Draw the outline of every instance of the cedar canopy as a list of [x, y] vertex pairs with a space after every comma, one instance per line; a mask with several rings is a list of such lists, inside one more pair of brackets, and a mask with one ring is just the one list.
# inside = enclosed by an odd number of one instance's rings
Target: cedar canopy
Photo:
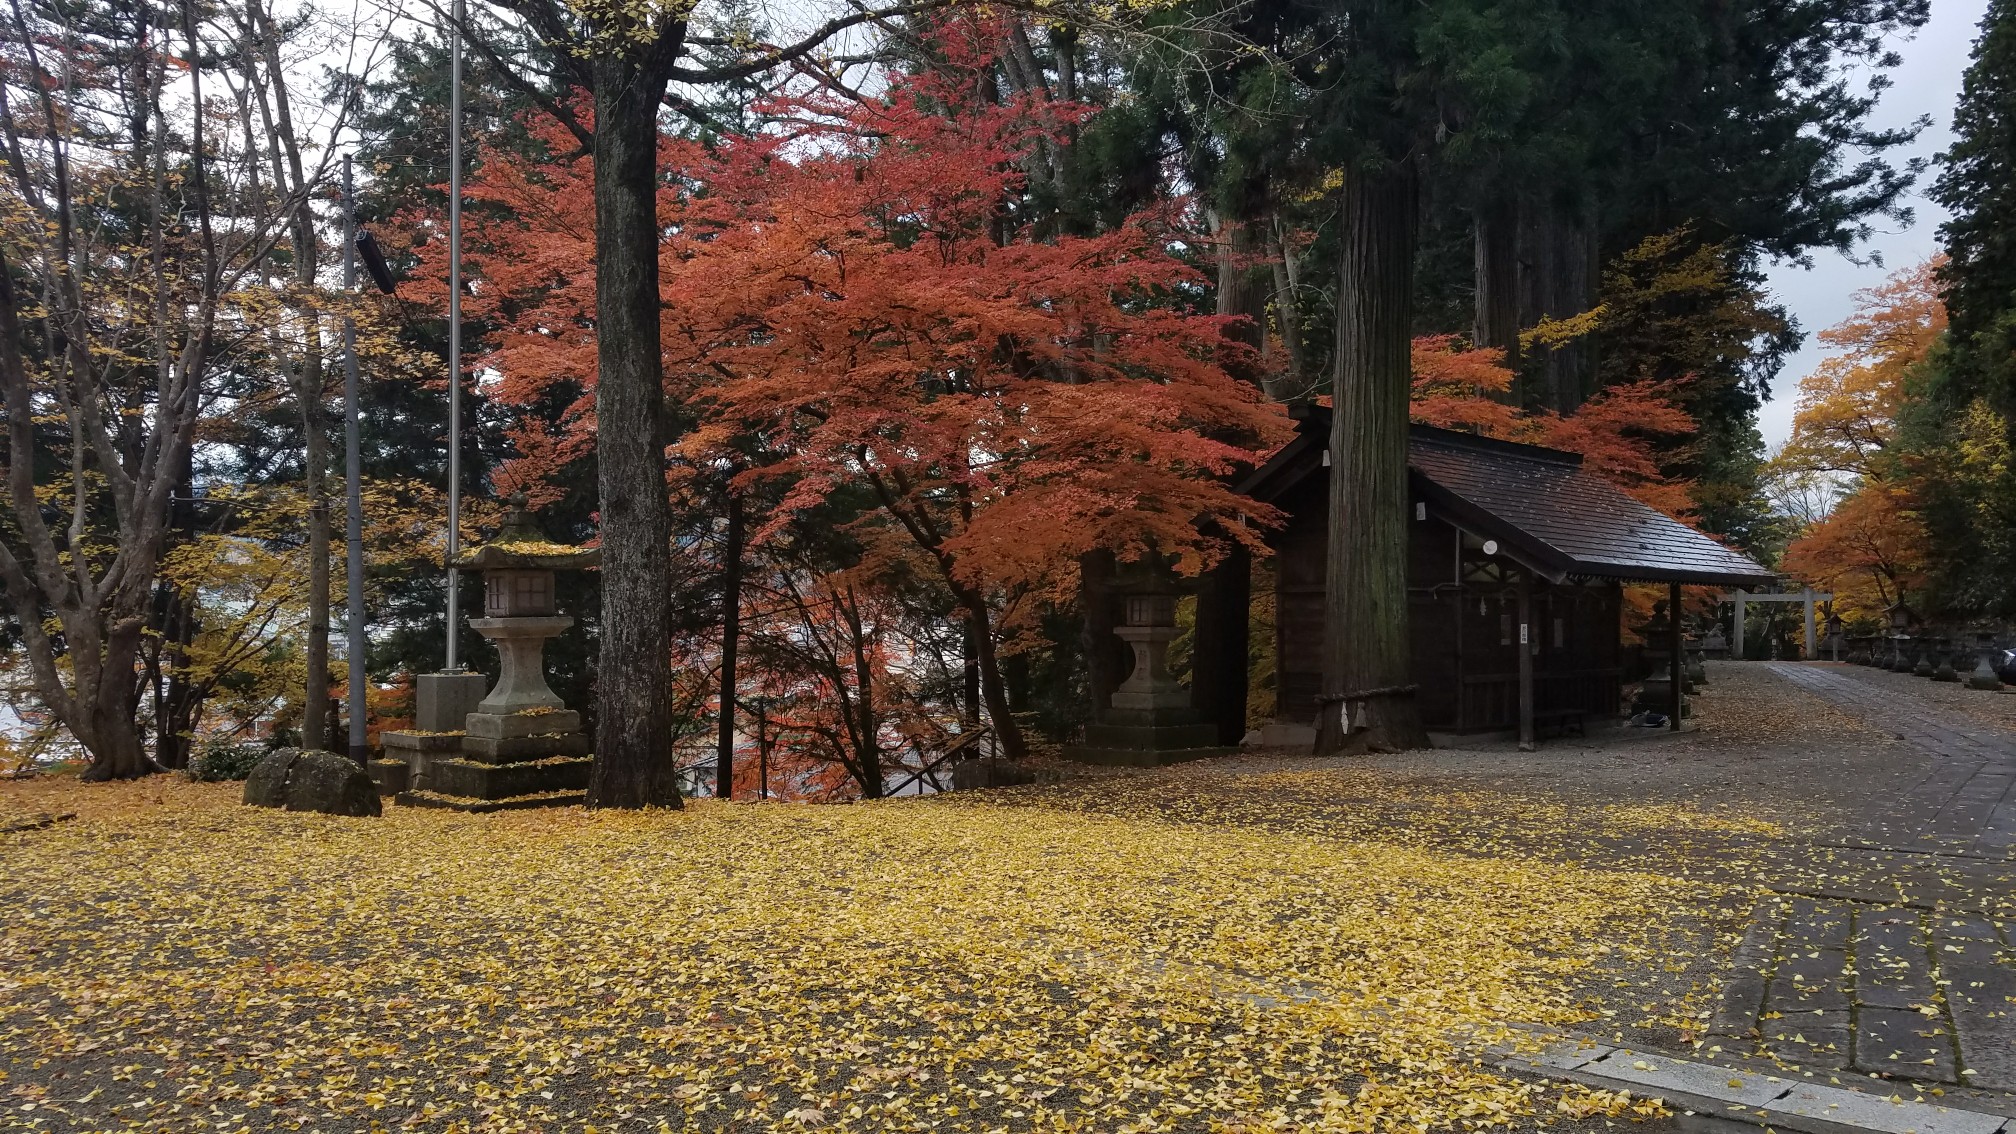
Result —
[[[1427, 727], [1451, 732], [1518, 728], [1530, 742], [1536, 717], [1611, 717], [1619, 712], [1624, 672], [1620, 627], [1622, 582], [1659, 582], [1671, 585], [1673, 610], [1681, 583], [1736, 587], [1772, 584], [1771, 571], [1629, 496], [1587, 469], [1576, 454], [1415, 424], [1410, 435], [1410, 628], [1417, 699]], [[1293, 406], [1299, 435], [1240, 483], [1240, 492], [1285, 511], [1288, 522], [1269, 538], [1275, 552], [1277, 725], [1313, 726], [1320, 708], [1329, 481], [1327, 407]]]

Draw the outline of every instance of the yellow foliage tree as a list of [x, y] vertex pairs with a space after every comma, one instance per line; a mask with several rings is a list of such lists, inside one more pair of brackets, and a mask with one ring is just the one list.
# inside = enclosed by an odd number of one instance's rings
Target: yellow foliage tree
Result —
[[1876, 461], [1891, 443], [1899, 411], [1913, 382], [1948, 323], [1935, 274], [1943, 258], [1935, 258], [1893, 274], [1883, 285], [1856, 293], [1856, 311], [1841, 323], [1820, 333], [1819, 340], [1836, 351], [1801, 381], [1792, 435], [1776, 462], [1787, 471], [1847, 473], [1865, 477], [1876, 475]]

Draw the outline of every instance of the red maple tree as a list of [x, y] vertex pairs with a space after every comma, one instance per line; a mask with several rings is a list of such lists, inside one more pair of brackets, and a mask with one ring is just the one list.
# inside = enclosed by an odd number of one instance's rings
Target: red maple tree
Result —
[[[752, 536], [754, 545], [842, 493], [866, 495], [850, 528], [871, 559], [935, 578], [971, 629], [990, 717], [1007, 754], [1022, 754], [1000, 671], [1001, 612], [1027, 608], [1030, 594], [1064, 592], [1084, 552], [1177, 553], [1189, 569], [1210, 565], [1223, 550], [1202, 529], [1257, 541], [1241, 517], [1267, 522], [1271, 511], [1231, 492], [1228, 474], [1286, 439], [1286, 416], [1221, 366], [1227, 347], [1220, 318], [1192, 313], [1185, 299], [1205, 282], [1173, 252], [1168, 213], [1146, 212], [1100, 235], [1029, 239], [1012, 217], [1021, 186], [1018, 157], [1076, 112], [1054, 103], [988, 102], [936, 71], [898, 79], [882, 100], [796, 99], [763, 108], [790, 127], [705, 145], [667, 137], [659, 165], [675, 172], [660, 193], [667, 391], [704, 414], [673, 453], [686, 469], [738, 463], [742, 491], [775, 481], [782, 502]], [[469, 270], [480, 282], [469, 308], [502, 328], [480, 365], [496, 372], [492, 397], [518, 404], [562, 399], [564, 412], [520, 426], [498, 483], [539, 497], [545, 477], [592, 448], [594, 352], [590, 162], [496, 155], [470, 180]], [[555, 124], [530, 124], [556, 155], [567, 141]]]

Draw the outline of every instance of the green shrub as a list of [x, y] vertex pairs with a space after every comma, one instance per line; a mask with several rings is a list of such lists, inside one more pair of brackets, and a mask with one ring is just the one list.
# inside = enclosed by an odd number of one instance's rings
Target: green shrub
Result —
[[228, 744], [206, 741], [192, 756], [187, 769], [188, 778], [197, 782], [241, 781], [246, 779], [257, 764], [271, 751], [267, 746], [259, 744]]

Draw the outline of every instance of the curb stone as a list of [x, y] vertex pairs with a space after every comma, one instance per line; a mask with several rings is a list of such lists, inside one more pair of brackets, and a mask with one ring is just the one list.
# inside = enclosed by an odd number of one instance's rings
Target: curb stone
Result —
[[2016, 1118], [1936, 1104], [1883, 1098], [1842, 1088], [1747, 1071], [1658, 1053], [1637, 1051], [1555, 1033], [1531, 1032], [1535, 1039], [1550, 1040], [1536, 1050], [1517, 1050], [1502, 1044], [1489, 1049], [1492, 1061], [1505, 1070], [1541, 1073], [1611, 1090], [1626, 1090], [1639, 1097], [1661, 1097], [1669, 1106], [1720, 1119], [1804, 1134], [1851, 1134], [1874, 1131], [1884, 1134], [2016, 1134]]

